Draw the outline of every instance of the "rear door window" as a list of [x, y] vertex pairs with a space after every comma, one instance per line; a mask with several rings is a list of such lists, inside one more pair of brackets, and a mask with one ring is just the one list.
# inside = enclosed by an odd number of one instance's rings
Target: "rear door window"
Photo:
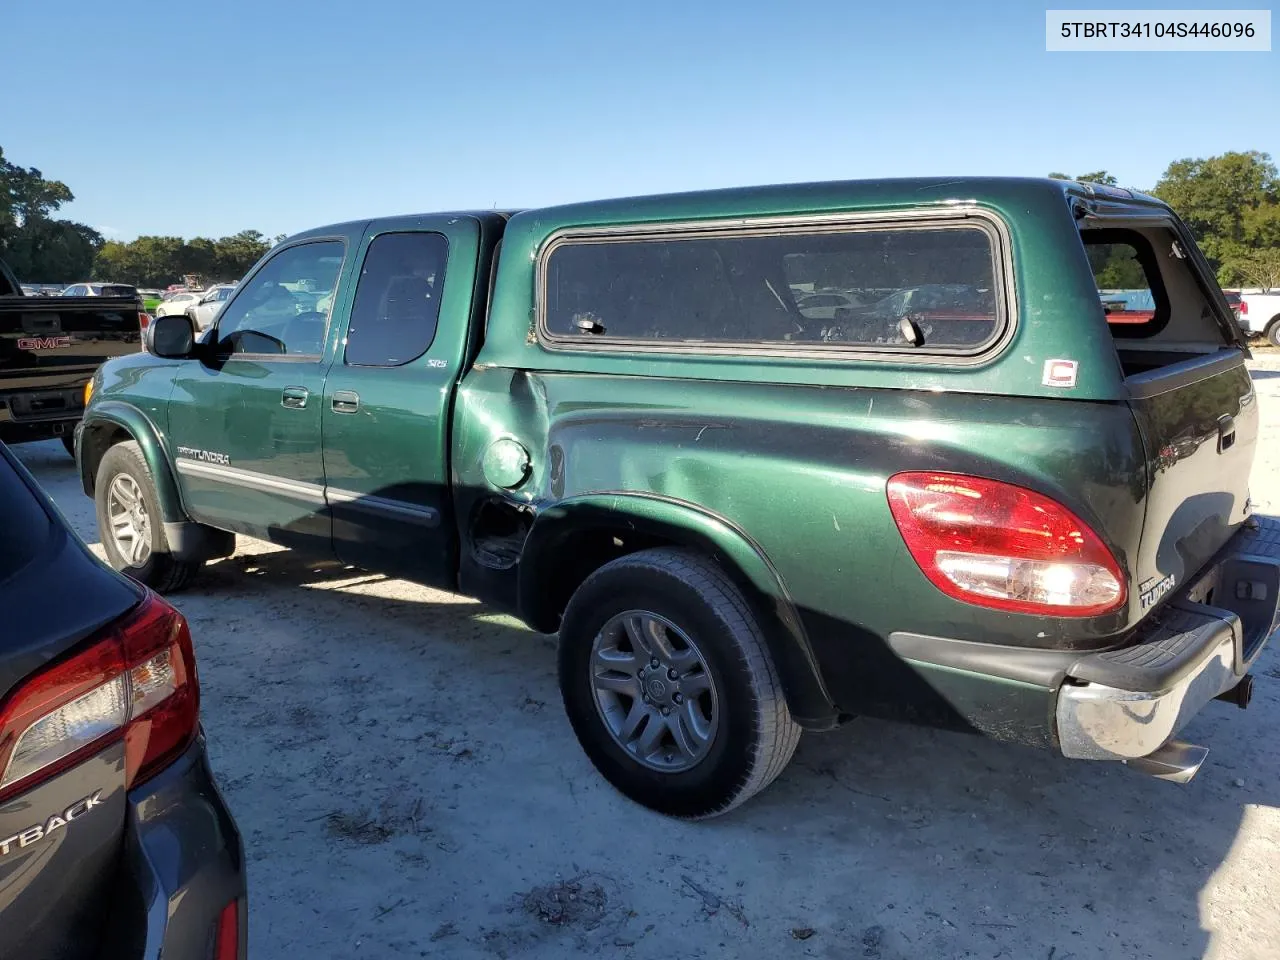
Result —
[[9, 578], [26, 566], [45, 549], [53, 530], [53, 525], [49, 515], [42, 507], [33, 492], [22, 480], [6, 457], [0, 452], [0, 583]]
[[599, 341], [672, 349], [713, 346], [795, 349], [881, 349], [970, 354], [982, 351], [999, 337], [1007, 318], [998, 265], [998, 239], [992, 228], [966, 223], [961, 225], [817, 228], [785, 228], [734, 235], [571, 238], [555, 243], [544, 259], [542, 333], [554, 342], [587, 345]]
[[433, 342], [437, 326], [448, 248], [448, 240], [440, 233], [383, 233], [370, 242], [360, 273], [350, 317], [345, 350], [345, 364], [353, 366], [399, 366], [422, 356]]

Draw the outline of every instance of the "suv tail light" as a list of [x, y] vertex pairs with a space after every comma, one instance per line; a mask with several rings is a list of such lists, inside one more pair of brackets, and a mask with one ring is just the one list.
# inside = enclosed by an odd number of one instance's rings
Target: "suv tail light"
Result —
[[195, 737], [198, 721], [198, 684], [190, 634], [184, 617], [150, 591], [142, 603], [122, 619], [105, 628], [80, 651], [32, 676], [8, 697], [0, 712], [0, 801], [58, 773], [111, 742], [125, 740], [126, 789], [146, 780], [184, 750]]
[[1236, 307], [1239, 315], [1248, 315], [1248, 306], [1247, 302], [1242, 298]]
[[993, 480], [949, 473], [911, 472], [891, 476], [887, 489], [891, 511], [910, 553], [930, 581], [947, 595], [960, 600], [1007, 611], [1065, 617], [1094, 616], [1120, 608], [1127, 599], [1126, 579], [1114, 556], [1091, 529], [1062, 505], [1033, 491]]

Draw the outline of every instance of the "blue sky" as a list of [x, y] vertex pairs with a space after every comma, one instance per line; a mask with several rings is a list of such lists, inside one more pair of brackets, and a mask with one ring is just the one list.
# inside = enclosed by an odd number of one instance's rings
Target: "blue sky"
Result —
[[1171, 160], [1237, 149], [1261, 149], [1280, 159], [1280, 54], [1045, 53], [1043, 4], [925, 2], [647, 2], [435, 3], [398, 0], [223, 0], [217, 3], [47, 0], [6, 9], [0, 137], [7, 158], [67, 182], [78, 198], [64, 213], [122, 239], [145, 233], [218, 236], [249, 228], [285, 234], [340, 219], [429, 210], [542, 205], [580, 199], [757, 183], [910, 175], [1078, 173], [1106, 167], [1128, 185], [1150, 187]]

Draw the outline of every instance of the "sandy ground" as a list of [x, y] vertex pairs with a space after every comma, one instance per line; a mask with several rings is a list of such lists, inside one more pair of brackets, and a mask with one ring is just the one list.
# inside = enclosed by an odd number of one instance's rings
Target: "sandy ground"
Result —
[[[1151, 780], [1114, 765], [1076, 763], [975, 738], [870, 721], [803, 739], [793, 764], [770, 789], [728, 817], [697, 825], [668, 821], [620, 798], [590, 768], [564, 719], [554, 677], [553, 643], [467, 599], [348, 569], [320, 567], [243, 537], [236, 556], [213, 565], [190, 590], [172, 598], [191, 621], [201, 668], [204, 720], [215, 770], [245, 836], [250, 872], [250, 941], [253, 960], [381, 957], [890, 958], [1280, 958], [1280, 655], [1269, 649], [1259, 665], [1255, 700], [1248, 712], [1213, 703], [1184, 733], [1213, 749], [1199, 778], [1186, 788]], [[1280, 514], [1280, 354], [1255, 363], [1264, 427], [1252, 480], [1260, 511]], [[15, 448], [90, 544], [98, 540], [92, 510], [60, 445], [49, 443]]]

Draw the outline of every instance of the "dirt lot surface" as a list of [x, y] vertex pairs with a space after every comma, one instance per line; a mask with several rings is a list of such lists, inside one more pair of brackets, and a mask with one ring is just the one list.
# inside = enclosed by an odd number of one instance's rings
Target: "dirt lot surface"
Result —
[[[1114, 765], [1080, 763], [973, 738], [869, 721], [803, 739], [793, 764], [770, 789], [728, 817], [696, 825], [668, 821], [620, 798], [590, 768], [564, 719], [554, 676], [553, 643], [467, 599], [350, 569], [325, 568], [243, 537], [236, 556], [211, 566], [191, 589], [172, 598], [191, 621], [201, 668], [204, 719], [215, 769], [244, 834], [250, 867], [250, 941], [253, 960], [404, 957], [889, 958], [1277, 958], [1280, 953], [1280, 656], [1270, 649], [1259, 664], [1255, 701], [1247, 712], [1213, 703], [1184, 733], [1213, 749], [1199, 778], [1186, 788], [1151, 780]], [[1280, 513], [1280, 354], [1269, 353], [1254, 364], [1264, 423], [1252, 490], [1261, 513]], [[71, 462], [56, 442], [15, 448], [90, 544], [98, 540], [91, 503], [79, 491]]]

